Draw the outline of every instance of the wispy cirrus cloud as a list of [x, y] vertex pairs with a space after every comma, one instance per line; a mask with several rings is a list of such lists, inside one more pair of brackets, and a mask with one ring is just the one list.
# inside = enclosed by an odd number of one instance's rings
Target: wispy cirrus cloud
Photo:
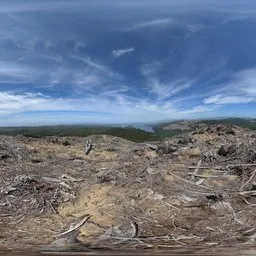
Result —
[[214, 104], [218, 105], [231, 104], [239, 104], [248, 103], [253, 101], [253, 98], [248, 96], [228, 96], [220, 95], [217, 95], [209, 97], [203, 100], [204, 104]]
[[0, 11], [0, 13], [8, 13], [12, 15], [14, 13], [24, 13], [38, 11], [42, 11], [63, 10], [68, 10], [66, 9], [82, 6], [84, 5], [84, 1], [80, 0], [74, 0], [70, 1], [70, 0], [65, 1], [61, 0], [51, 1], [47, 0], [43, 2], [27, 0], [22, 1], [22, 2], [14, 0], [15, 1], [8, 1], [4, 0], [1, 4]]
[[11, 62], [0, 61], [0, 84], [7, 83], [14, 83], [16, 84], [20, 83], [24, 83], [31, 82], [32, 78], [32, 72], [35, 76], [35, 72], [38, 75], [37, 71], [31, 67], [23, 65], [16, 64]]
[[118, 58], [129, 53], [131, 53], [136, 50], [132, 47], [130, 47], [128, 48], [116, 50], [114, 50], [113, 49], [112, 54], [115, 58]]
[[163, 68], [163, 63], [157, 62], [155, 61], [150, 63], [144, 64], [141, 68], [141, 73], [145, 79], [147, 88], [148, 88], [148, 92], [155, 96], [157, 101], [161, 101], [170, 99], [174, 100], [172, 96], [174, 96], [184, 90], [188, 89], [193, 86], [193, 81], [188, 79], [176, 78], [172, 78], [164, 79], [163, 78], [161, 82], [161, 71]]
[[[97, 97], [93, 95], [88, 95], [78, 99], [76, 98], [54, 98], [40, 94], [34, 94], [30, 93], [26, 94], [20, 94], [9, 92], [0, 92], [0, 115], [6, 117], [1, 119], [0, 126], [15, 125], [25, 125], [18, 118], [12, 119], [13, 115], [19, 116], [25, 113], [29, 114], [31, 110], [38, 112], [38, 114], [43, 113], [51, 119], [51, 112], [56, 111], [62, 111], [62, 113], [72, 111], [72, 118], [75, 119], [76, 115], [80, 115], [84, 111], [84, 118], [80, 119], [80, 123], [86, 122], [95, 123], [118, 123], [141, 122], [142, 119], [145, 122], [149, 122], [167, 120], [170, 116], [173, 118], [187, 118], [199, 113], [206, 113], [214, 110], [208, 107], [208, 109], [198, 106], [191, 109], [180, 109], [174, 106], [170, 103], [158, 103], [149, 100], [133, 97], [131, 97], [124, 95], [125, 89], [121, 92], [108, 92], [105, 96], [103, 93]], [[37, 125], [44, 124], [44, 121], [36, 119], [34, 123], [30, 120], [30, 125]], [[86, 113], [94, 113], [92, 120], [90, 115], [86, 115]], [[57, 124], [59, 120], [58, 118], [54, 123]]]
[[243, 70], [238, 72], [234, 74], [231, 80], [227, 83], [221, 85], [221, 87], [216, 89], [211, 92], [212, 95], [204, 99], [203, 102], [206, 104], [214, 104], [218, 105], [233, 104], [243, 104], [252, 102], [256, 102], [256, 67], [251, 69]]
[[135, 30], [148, 28], [153, 27], [157, 27], [166, 26], [170, 25], [173, 21], [172, 19], [168, 18], [158, 18], [160, 19], [156, 19], [145, 21], [138, 23], [134, 24], [134, 25], [126, 29], [126, 31], [133, 31]]
[[181, 80], [174, 80], [169, 82], [163, 83], [160, 82], [158, 78], [150, 78], [152, 79], [148, 79], [149, 92], [157, 96], [157, 100], [164, 100], [169, 98], [174, 95], [178, 94], [178, 93], [191, 87], [192, 85], [191, 81], [187, 80], [179, 79]]

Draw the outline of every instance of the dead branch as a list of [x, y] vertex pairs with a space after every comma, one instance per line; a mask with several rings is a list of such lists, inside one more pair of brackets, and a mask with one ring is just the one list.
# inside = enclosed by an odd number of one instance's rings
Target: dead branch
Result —
[[185, 164], [185, 168], [190, 169], [209, 169], [213, 168], [216, 169], [211, 171], [219, 171], [220, 168], [220, 173], [222, 169], [227, 169], [231, 167], [251, 167], [256, 166], [256, 164], [229, 164], [231, 165], [221, 166], [212, 166], [214, 167], [208, 166], [199, 166], [201, 167], [193, 166], [186, 166]]
[[11, 225], [16, 225], [23, 221], [25, 219], [26, 215], [25, 215], [21, 217], [21, 219], [16, 222], [12, 223], [9, 224]]
[[249, 203], [243, 196], [243, 201], [248, 205], [252, 207], [256, 206], [256, 204], [253, 204]]
[[[205, 166], [198, 166], [200, 167], [196, 166], [184, 166], [188, 169], [209, 169], [212, 167], [208, 166], [209, 167]], [[216, 166], [218, 167], [214, 167], [215, 169], [219, 169], [222, 167]]]
[[77, 230], [87, 222], [91, 217], [91, 215], [86, 215], [83, 219], [72, 228], [67, 231], [64, 232], [56, 236], [56, 237], [60, 237], [68, 234], [72, 232]]
[[163, 201], [161, 202], [168, 206], [176, 210], [180, 210], [180, 209], [169, 203], [165, 201]]
[[198, 185], [200, 185], [204, 182], [205, 178], [201, 178], [195, 183]]
[[158, 150], [158, 146], [152, 144], [148, 144], [147, 142], [146, 146], [147, 146], [151, 149], [157, 151]]
[[59, 183], [63, 181], [61, 180], [56, 178], [46, 177], [42, 177], [43, 180], [50, 182], [55, 182]]
[[238, 194], [243, 196], [246, 195], [251, 195], [255, 196], [256, 194], [256, 190], [253, 190], [249, 191], [239, 192]]
[[213, 190], [213, 188], [201, 185], [196, 184], [188, 180], [182, 178], [170, 172], [168, 172], [169, 174], [178, 179], [184, 182], [192, 185], [197, 186], [201, 188], [203, 188], [209, 190]]
[[132, 223], [131, 221], [131, 225], [133, 229], [133, 233], [132, 237], [134, 238], [138, 236], [138, 224], [137, 223], [133, 221]]
[[60, 186], [61, 185], [69, 189], [73, 189], [71, 187], [64, 182], [60, 182]]
[[193, 171], [193, 173], [189, 173], [186, 175], [190, 175], [196, 177], [205, 179], [208, 178], [217, 178], [220, 176], [211, 176], [199, 174], [195, 174]]
[[241, 186], [240, 191], [242, 191], [245, 186], [252, 180], [256, 173], [256, 169], [255, 169], [252, 174], [251, 176], [246, 183]]
[[201, 158], [198, 162], [197, 166], [195, 170], [191, 175], [192, 180], [194, 180], [196, 176], [201, 165], [201, 161], [202, 163]]
[[52, 203], [48, 200], [47, 201], [47, 202], [50, 206], [52, 210], [55, 214], [58, 214], [57, 210], [55, 208]]
[[256, 166], [256, 164], [229, 164], [231, 165], [227, 165], [226, 168], [235, 167], [240, 167], [238, 166], [245, 167], [251, 167]]
[[81, 179], [76, 179], [67, 174], [64, 174], [60, 177], [64, 180], [67, 180], [73, 182], [81, 182], [85, 180]]

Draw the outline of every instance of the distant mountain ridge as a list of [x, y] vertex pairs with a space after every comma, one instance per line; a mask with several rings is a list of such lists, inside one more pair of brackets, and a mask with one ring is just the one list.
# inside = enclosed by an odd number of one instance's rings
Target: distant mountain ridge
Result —
[[156, 131], [162, 130], [166, 131], [175, 130], [179, 130], [180, 132], [184, 132], [194, 130], [200, 128], [206, 127], [210, 125], [219, 124], [225, 124], [236, 125], [241, 127], [248, 128], [254, 130], [256, 130], [256, 119], [251, 118], [225, 118], [223, 119], [215, 119], [195, 120], [182, 120], [171, 122], [167, 122], [161, 123], [155, 126], [154, 129]]

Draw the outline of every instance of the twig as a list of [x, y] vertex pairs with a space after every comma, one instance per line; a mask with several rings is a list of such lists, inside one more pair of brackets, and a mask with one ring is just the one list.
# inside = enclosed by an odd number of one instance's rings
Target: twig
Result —
[[165, 201], [161, 201], [168, 206], [174, 208], [172, 209], [180, 210], [180, 209]]
[[199, 174], [197, 174], [193, 172], [194, 173], [189, 173], [186, 175], [191, 175], [193, 177], [204, 178], [202, 179], [209, 178], [217, 178], [220, 176], [211, 176]]
[[0, 214], [0, 218], [7, 217], [9, 217], [13, 215], [11, 214], [2, 214], [1, 216]]
[[243, 185], [241, 186], [240, 191], [242, 191], [245, 186], [252, 180], [256, 173], [256, 169], [255, 169], [252, 174], [248, 181]]
[[203, 178], [199, 179], [196, 183], [197, 185], [201, 185], [204, 181], [206, 179]]
[[218, 168], [219, 169], [224, 169], [232, 167], [240, 167], [238, 166], [245, 167], [251, 167], [256, 166], [256, 164], [229, 164], [231, 165], [221, 166], [217, 166], [213, 167], [209, 166], [200, 166], [199, 168], [196, 166], [184, 166], [188, 169], [197, 169], [195, 168], [202, 169], [207, 169], [214, 168], [216, 172]]
[[186, 183], [196, 186], [209, 190], [213, 190], [214, 189], [206, 186], [196, 184], [188, 180], [182, 178], [170, 172], [168, 172], [169, 174], [178, 179]]
[[55, 214], [59, 214], [58, 213], [55, 208], [49, 200], [46, 201], [49, 203], [49, 204], [52, 210]]
[[25, 215], [18, 221], [13, 223], [9, 223], [12, 225], [16, 225], [23, 221], [25, 219], [26, 215]]
[[78, 223], [72, 228], [67, 231], [64, 232], [56, 236], [56, 237], [60, 237], [68, 234], [76, 230], [77, 230], [87, 222], [91, 217], [91, 215], [88, 215], [86, 216]]
[[198, 162], [197, 166], [195, 170], [191, 175], [192, 180], [194, 180], [196, 176], [201, 165], [201, 161], [202, 163], [201, 158]]
[[173, 240], [179, 244], [186, 246], [188, 244], [181, 242], [173, 237], [173, 239], [171, 240]]
[[[42, 201], [42, 208], [40, 212], [38, 213], [41, 214], [44, 212], [45, 208], [45, 200], [42, 198], [41, 197]], [[40, 203], [39, 204], [40, 206]]]
[[251, 167], [256, 166], [256, 164], [231, 164], [226, 166], [227, 168], [232, 167], [240, 167], [238, 166], [245, 167]]
[[73, 182], [81, 182], [85, 180], [81, 179], [76, 179], [67, 174], [64, 174], [60, 177], [64, 180], [67, 180]]
[[69, 189], [73, 189], [71, 187], [64, 182], [60, 182], [60, 186], [61, 185]]
[[244, 195], [250, 195], [251, 194], [255, 196], [256, 194], [256, 190], [253, 190], [249, 191], [239, 192], [238, 194], [243, 196]]
[[[200, 167], [194, 166], [184, 166], [188, 169], [209, 169], [213, 167], [207, 166], [209, 167], [203, 166], [205, 167], [201, 166]], [[219, 166], [217, 166], [213, 168], [217, 169], [221, 169], [221, 167]]]
[[243, 196], [243, 201], [248, 205], [252, 206], [256, 206], [256, 204], [253, 204], [249, 203]]
[[161, 236], [157, 237], [159, 236], [151, 237], [135, 237], [137, 238], [122, 236], [111, 236], [109, 237], [115, 239], [120, 240], [138, 240], [138, 239], [143, 241], [148, 240], [159, 240], [163, 239], [167, 240], [171, 240], [173, 238], [169, 235], [165, 236]]

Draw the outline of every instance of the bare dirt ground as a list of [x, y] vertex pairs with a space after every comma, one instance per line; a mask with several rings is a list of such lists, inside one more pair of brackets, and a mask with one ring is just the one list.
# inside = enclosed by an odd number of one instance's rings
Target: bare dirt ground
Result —
[[[116, 137], [100, 135], [85, 138], [65, 137], [51, 137], [36, 139], [19, 136], [14, 137], [0, 136], [0, 248], [7, 250], [15, 248], [24, 249], [42, 249], [46, 251], [86, 250], [88, 248], [132, 248], [175, 249], [195, 247], [210, 249], [231, 248], [255, 248], [256, 226], [256, 133], [236, 126], [216, 125], [200, 128], [193, 132], [166, 140], [153, 143], [136, 143]], [[93, 147], [89, 154], [85, 155], [85, 140], [92, 140]]]

